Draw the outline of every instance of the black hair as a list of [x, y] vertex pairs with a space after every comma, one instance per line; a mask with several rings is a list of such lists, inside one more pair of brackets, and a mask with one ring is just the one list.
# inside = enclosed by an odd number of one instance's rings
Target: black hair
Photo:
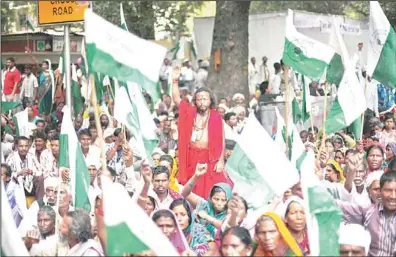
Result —
[[[313, 131], [317, 133], [319, 132], [319, 131], [318, 127], [314, 126], [313, 127]], [[309, 130], [307, 131], [312, 133], [312, 127], [309, 127], [308, 129]]]
[[251, 247], [253, 242], [251, 236], [249, 232], [246, 228], [238, 226], [233, 226], [235, 227], [231, 227], [225, 230], [223, 234], [222, 233], [221, 241], [222, 243], [226, 236], [230, 234], [239, 238], [242, 243], [246, 246]]
[[15, 63], [15, 59], [13, 57], [9, 57], [8, 59], [7, 57], [7, 61], [11, 61], [11, 62]]
[[262, 95], [263, 95], [265, 94], [267, 89], [268, 89], [269, 83], [268, 81], [266, 81], [262, 82], [259, 86], [259, 89]]
[[29, 138], [28, 138], [24, 136], [21, 136], [17, 138], [17, 142], [19, 143], [19, 141], [29, 141]]
[[35, 124], [36, 125], [41, 122], [45, 124], [45, 121], [41, 119], [40, 119], [36, 121]]
[[24, 69], [32, 69], [32, 65], [30, 64], [28, 64], [24, 66]]
[[384, 122], [387, 120], [392, 119], [393, 121], [393, 114], [391, 113], [386, 113], [384, 118]]
[[383, 148], [379, 145], [374, 145], [376, 144], [372, 145], [367, 149], [367, 159], [369, 155], [369, 154], [371, 151], [376, 149], [380, 150], [382, 156], [384, 156], [384, 152]]
[[90, 124], [88, 128], [88, 130], [95, 129], [97, 129], [95, 124]]
[[11, 177], [12, 173], [11, 167], [7, 164], [3, 163], [1, 163], [1, 168], [4, 168], [5, 170], [6, 177]]
[[334, 144], [332, 139], [327, 139], [326, 138], [325, 143], [331, 143], [334, 148]]
[[52, 137], [51, 137], [50, 141], [59, 141], [60, 139], [58, 134], [56, 134]]
[[48, 133], [52, 130], [56, 130], [56, 126], [52, 125], [54, 124], [49, 124], [45, 127], [45, 131], [44, 129], [45, 133], [49, 134]]
[[295, 201], [291, 201], [287, 207], [286, 209], [285, 216], [286, 217], [290, 210], [290, 207], [292, 203], [296, 203], [301, 204], [299, 202]]
[[196, 104], [196, 98], [197, 94], [203, 92], [207, 92], [209, 94], [211, 103], [210, 106], [210, 108], [215, 108], [216, 104], [216, 100], [215, 96], [211, 90], [205, 87], [202, 87], [200, 88], [196, 91], [192, 100], [193, 103]]
[[110, 173], [113, 178], [116, 178], [118, 176], [116, 170], [109, 166], [107, 166], [107, 169]]
[[159, 119], [155, 118], [153, 120], [156, 125], [160, 124], [160, 123]]
[[186, 199], [181, 198], [183, 199], [177, 199], [172, 202], [169, 208], [169, 209], [173, 211], [174, 208], [178, 206], [182, 205], [185, 209], [189, 218], [189, 226], [192, 222], [192, 214], [191, 209], [189, 204]]
[[49, 62], [45, 60], [41, 63], [46, 63], [49, 67]]
[[306, 130], [302, 130], [300, 133], [300, 138], [305, 132], [308, 136], [309, 132]]
[[47, 137], [45, 133], [38, 131], [36, 134], [36, 138], [41, 139], [45, 141], [47, 140]]
[[224, 115], [224, 120], [226, 121], [230, 120], [232, 116], [236, 116], [236, 113], [234, 112], [229, 112]]
[[167, 167], [163, 166], [157, 166], [152, 169], [153, 178], [158, 175], [161, 174], [165, 173], [166, 174], [168, 179], [170, 178], [170, 172]]
[[241, 201], [242, 201], [242, 202], [244, 206], [245, 211], [247, 214], [248, 210], [248, 203], [247, 202], [243, 197], [239, 196]]
[[340, 153], [345, 157], [344, 153], [340, 150], [336, 150], [335, 153], [335, 154]]
[[383, 174], [380, 179], [380, 188], [382, 189], [384, 187], [385, 183], [390, 182], [388, 183], [392, 182], [396, 182], [396, 171], [394, 170], [390, 170], [392, 171], [389, 171]]
[[[116, 128], [113, 134], [113, 135], [117, 137], [122, 133], [122, 129], [120, 128]], [[129, 129], [126, 128], [125, 130], [126, 136], [126, 140], [129, 141], [131, 137], [131, 133], [130, 133]]]
[[170, 218], [174, 221], [176, 227], [177, 225], [177, 221], [176, 221], [174, 216], [170, 210], [166, 209], [162, 209], [157, 211], [156, 211], [152, 217], [152, 219], [155, 223], [159, 218], [163, 217]]
[[173, 160], [172, 156], [168, 155], [162, 155], [159, 160], [160, 162], [162, 161], [166, 161], [170, 163], [170, 165], [172, 168], [173, 170]]
[[155, 199], [151, 196], [148, 196], [149, 200], [150, 200], [154, 207], [155, 210], [156, 207], [156, 203]]
[[161, 116], [169, 116], [169, 113], [167, 111], [163, 111], [158, 115]]
[[90, 137], [91, 139], [92, 137], [92, 136], [89, 130], [87, 129], [83, 129], [79, 131], [78, 136], [79, 140], [81, 137], [81, 136], [85, 135]]
[[281, 68], [281, 64], [277, 62], [275, 63], [274, 64], [274, 69], [276, 70], [280, 70]]
[[210, 198], [212, 198], [215, 193], [227, 193], [219, 186], [214, 186], [210, 192]]

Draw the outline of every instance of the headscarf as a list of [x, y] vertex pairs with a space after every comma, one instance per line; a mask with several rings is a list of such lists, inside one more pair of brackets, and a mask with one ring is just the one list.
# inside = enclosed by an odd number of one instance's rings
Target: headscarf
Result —
[[245, 99], [244, 95], [240, 93], [236, 93], [236, 95], [235, 93], [232, 99], [234, 101], [236, 101], [237, 98], [242, 98], [244, 101]]
[[186, 251], [189, 247], [182, 230], [174, 213], [172, 211], [165, 209], [161, 209], [161, 210], [157, 210], [153, 212], [152, 217], [158, 212], [162, 210], [164, 210], [168, 211], [172, 216], [172, 218], [176, 226], [176, 230], [169, 240], [176, 249], [180, 254]]
[[284, 220], [286, 216], [286, 212], [289, 206], [292, 202], [296, 202], [300, 204], [302, 206], [304, 206], [303, 200], [300, 197], [296, 196], [291, 196], [288, 200], [284, 202], [282, 206], [280, 207], [278, 212], [277, 214]]
[[[293, 237], [280, 217], [276, 214], [272, 212], [267, 212], [260, 216], [259, 221], [261, 217], [266, 216], [270, 217], [274, 222], [281, 236], [284, 243], [289, 247], [289, 251], [291, 251], [294, 256], [303, 256], [303, 254], [299, 246]], [[267, 252], [258, 244], [258, 246], [254, 254], [254, 256], [271, 256], [271, 254]]]
[[[197, 211], [203, 210], [207, 212], [208, 215], [217, 219], [218, 220], [224, 220], [226, 216], [227, 211], [225, 210], [217, 214], [216, 215], [214, 207], [211, 201], [211, 197], [209, 194], [207, 201], [201, 201], [197, 209]], [[231, 186], [225, 183], [217, 183], [212, 187], [211, 192], [215, 187], [219, 187], [220, 188], [225, 192], [227, 201], [231, 198], [232, 194], [232, 190]], [[200, 222], [201, 224], [205, 224], [212, 237], [215, 237], [216, 229], [216, 227], [211, 224], [207, 223], [201, 219]]]
[[187, 228], [183, 232], [188, 243], [192, 251], [198, 255], [198, 256], [202, 256], [207, 252], [209, 251], [209, 247], [208, 242], [211, 241], [211, 236], [207, 229], [202, 225], [198, 222], [198, 220], [196, 216], [193, 212], [193, 210], [189, 202], [185, 201], [187, 203], [189, 210], [189, 212], [187, 212], [189, 216], [189, 224]]
[[370, 188], [373, 182], [375, 181], [379, 181], [381, 177], [384, 173], [383, 171], [379, 170], [380, 171], [376, 171], [369, 173], [367, 177], [365, 182], [366, 184], [366, 188]]
[[362, 226], [358, 224], [341, 224], [339, 232], [339, 244], [358, 246], [364, 247], [366, 255], [367, 255], [370, 247], [371, 241], [371, 236], [369, 232]]
[[328, 160], [327, 164], [329, 164], [333, 165], [337, 172], [339, 172], [340, 176], [340, 181], [341, 183], [345, 181], [344, 171], [343, 170], [339, 164], [339, 163], [334, 160]]
[[386, 146], [389, 146], [391, 149], [395, 157], [396, 155], [396, 143], [390, 143]]

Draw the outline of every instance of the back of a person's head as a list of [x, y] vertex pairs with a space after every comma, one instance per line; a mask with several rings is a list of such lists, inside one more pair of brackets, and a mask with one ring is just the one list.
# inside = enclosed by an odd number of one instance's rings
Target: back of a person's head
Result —
[[234, 112], [229, 112], [224, 115], [224, 119], [225, 121], [229, 121], [230, 120], [232, 116], [236, 116], [236, 113]]

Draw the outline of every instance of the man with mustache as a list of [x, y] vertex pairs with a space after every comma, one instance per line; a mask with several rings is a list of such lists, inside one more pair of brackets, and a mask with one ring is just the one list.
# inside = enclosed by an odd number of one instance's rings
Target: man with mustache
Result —
[[[203, 87], [197, 90], [194, 95], [192, 102], [194, 106], [181, 99], [177, 83], [180, 72], [177, 66], [173, 75], [173, 83], [172, 94], [174, 103], [179, 107], [178, 143], [179, 157], [179, 166], [178, 181], [185, 186], [190, 186], [194, 188], [194, 193], [206, 199], [210, 190], [216, 183], [228, 181], [224, 173], [224, 151], [225, 147], [223, 122], [221, 117], [215, 110], [215, 99], [213, 93], [208, 89]], [[200, 179], [195, 187], [186, 184], [189, 179], [194, 175], [197, 163], [208, 164], [208, 172]]]

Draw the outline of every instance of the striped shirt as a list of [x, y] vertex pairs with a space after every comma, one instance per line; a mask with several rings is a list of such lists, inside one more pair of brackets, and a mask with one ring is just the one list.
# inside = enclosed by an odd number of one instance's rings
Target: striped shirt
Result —
[[337, 200], [337, 204], [342, 210], [344, 214], [344, 219], [348, 222], [362, 225], [371, 233], [371, 242], [369, 252], [369, 256], [396, 256], [396, 212], [389, 214], [386, 213], [382, 204], [374, 204], [363, 207], [356, 204], [353, 204]]

